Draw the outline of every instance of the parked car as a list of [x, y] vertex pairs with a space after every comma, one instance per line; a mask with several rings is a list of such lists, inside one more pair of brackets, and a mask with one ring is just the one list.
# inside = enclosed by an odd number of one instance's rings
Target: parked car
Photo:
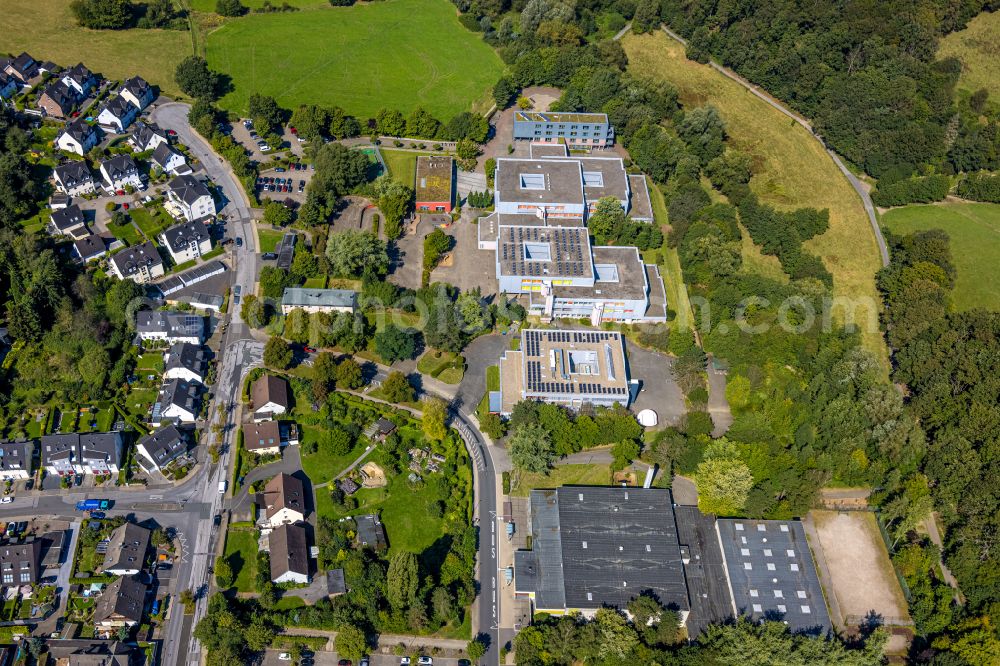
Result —
[[236, 237], [235, 242], [236, 240], [236, 246], [238, 247], [242, 247], [243, 245], [243, 241], [242, 237]]
[[291, 661], [292, 658], [290, 653], [286, 652], [283, 652], [278, 655], [278, 659], [281, 661]]
[[104, 519], [106, 516], [105, 512], [99, 511], [93, 511], [90, 513], [90, 517], [94, 519]]
[[16, 522], [7, 522], [5, 533], [9, 535], [13, 535], [16, 531]]
[[273, 252], [266, 252], [262, 254], [262, 259], [265, 260], [276, 260], [277, 258], [277, 254]]
[[167, 130], [167, 135], [170, 137], [175, 137], [177, 136], [177, 132], [173, 130]]
[[279, 167], [275, 168], [275, 171], [279, 173], [282, 173], [286, 171], [286, 169], [282, 167]]
[[433, 666], [433, 659], [428, 656], [419, 656], [418, 659], [418, 666]]
[[318, 351], [314, 348], [309, 346], [305, 346], [304, 348], [304, 352], [308, 354], [315, 353]]
[[9, 496], [5, 496], [1, 498], [0, 499], [0, 504], [5, 504], [12, 503], [13, 499], [13, 497]]
[[411, 662], [410, 658], [405, 656], [400, 658], [400, 666], [410, 666]]
[[340, 659], [338, 662], [338, 666], [352, 666], [352, 662], [350, 660], [346, 659]]

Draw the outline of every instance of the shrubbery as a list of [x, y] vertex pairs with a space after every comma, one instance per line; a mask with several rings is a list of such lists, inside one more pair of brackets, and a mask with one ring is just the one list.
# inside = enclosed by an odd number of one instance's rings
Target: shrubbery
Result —
[[1000, 176], [986, 173], [971, 174], [959, 182], [957, 192], [958, 196], [973, 201], [1000, 203]]
[[942, 200], [947, 197], [951, 184], [950, 178], [943, 175], [932, 175], [930, 176], [904, 179], [885, 184], [880, 183], [877, 188], [872, 194], [872, 200], [878, 207], [887, 207], [900, 206], [912, 203], [928, 203]]

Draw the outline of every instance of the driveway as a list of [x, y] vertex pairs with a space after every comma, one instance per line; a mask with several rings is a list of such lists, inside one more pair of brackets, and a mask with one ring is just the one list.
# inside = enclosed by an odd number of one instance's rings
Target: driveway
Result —
[[676, 425], [687, 411], [683, 394], [673, 377], [671, 371], [673, 359], [661, 353], [645, 349], [628, 341], [626, 347], [630, 378], [640, 381], [640, 391], [631, 408], [635, 412], [650, 408], [658, 414], [658, 428]]
[[[250, 490], [251, 485], [257, 481], [275, 476], [281, 473], [293, 474], [302, 470], [299, 446], [283, 446], [281, 460], [252, 469], [243, 479], [240, 492], [227, 503], [227, 508], [232, 511], [239, 511], [248, 508], [247, 500], [252, 501]], [[255, 455], [250, 452], [246, 455]]]
[[498, 364], [503, 351], [509, 348], [511, 336], [493, 334], [479, 337], [469, 344], [463, 352], [466, 362], [466, 370], [453, 403], [456, 409], [464, 413], [470, 414], [474, 412], [486, 389], [486, 370], [489, 366]]

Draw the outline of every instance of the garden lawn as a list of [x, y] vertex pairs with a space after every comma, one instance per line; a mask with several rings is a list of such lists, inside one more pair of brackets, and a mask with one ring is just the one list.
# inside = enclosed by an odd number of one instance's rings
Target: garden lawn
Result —
[[940, 42], [937, 58], [942, 59], [955, 56], [962, 64], [958, 87], [970, 92], [984, 88], [989, 91], [991, 100], [995, 103], [1000, 97], [1000, 12], [983, 12], [971, 21], [964, 30], [954, 32], [944, 37]]
[[411, 187], [415, 187], [415, 177], [416, 159], [418, 155], [440, 155], [444, 153], [419, 152], [382, 148], [380, 151], [389, 173], [395, 180]]
[[282, 231], [258, 228], [258, 235], [260, 246], [260, 252], [264, 253], [269, 252], [275, 252], [277, 246], [282, 239], [283, 235]]
[[158, 207], [153, 209], [145, 208], [135, 208], [129, 211], [134, 222], [149, 240], [155, 240], [156, 236], [175, 221], [163, 209]]
[[465, 360], [460, 354], [435, 350], [428, 350], [418, 360], [417, 369], [420, 373], [429, 375], [447, 384], [458, 384], [464, 375]]
[[108, 223], [108, 230], [114, 235], [116, 239], [121, 240], [129, 246], [133, 246], [144, 242], [140, 233], [134, 224], [130, 223], [119, 225], [115, 225]]
[[227, 533], [224, 554], [230, 564], [235, 575], [235, 581], [234, 585], [239, 592], [254, 592], [254, 582], [258, 547], [255, 530], [251, 528], [230, 528]]
[[[753, 156], [754, 177], [749, 185], [762, 201], [786, 210], [807, 206], [830, 209], [830, 228], [826, 233], [807, 242], [804, 249], [819, 255], [834, 278], [834, 295], [851, 298], [870, 298], [872, 303], [880, 303], [873, 278], [881, 266], [876, 242], [860, 199], [822, 147], [805, 129], [711, 67], [687, 60], [684, 48], [658, 30], [654, 35], [627, 35], [621, 42], [628, 56], [630, 69], [636, 74], [667, 80], [678, 88], [682, 102], [689, 108], [709, 104], [717, 106], [725, 122], [734, 147]], [[888, 368], [887, 352], [878, 326], [860, 331], [864, 344]]]
[[162, 353], [154, 352], [150, 351], [145, 353], [137, 359], [136, 366], [136, 370], [141, 370], [158, 373], [164, 372], [164, 358]]
[[1000, 204], [977, 203], [949, 204], [936, 205], [913, 205], [893, 209], [882, 215], [882, 225], [897, 235], [930, 229], [941, 229], [949, 234], [952, 259], [958, 271], [952, 298], [957, 310], [968, 310], [978, 307], [1000, 312]]
[[78, 27], [69, 9], [70, 2], [57, 0], [3, 0], [1, 13], [3, 29], [0, 33], [0, 52], [16, 54], [26, 50], [38, 61], [50, 60], [68, 68], [81, 61], [93, 71], [113, 80], [119, 80], [138, 75], [160, 88], [164, 94], [175, 96], [180, 93], [174, 81], [174, 71], [178, 63], [185, 57], [192, 54], [192, 40], [189, 31], [145, 30], [90, 30]]
[[274, 96], [282, 107], [293, 109], [304, 103], [341, 107], [360, 118], [372, 117], [382, 107], [398, 109], [406, 113], [419, 106], [443, 121], [477, 104], [488, 108], [487, 95], [504, 68], [498, 56], [479, 36], [460, 25], [455, 7], [446, 0], [388, 0], [343, 8], [308, 2], [316, 8], [295, 12], [250, 15], [228, 22], [208, 36], [206, 50], [210, 66], [231, 76], [234, 89], [219, 101], [224, 109], [244, 113], [251, 92]]
[[302, 286], [307, 289], [322, 289], [326, 287], [326, 276], [318, 276], [313, 278], [309, 278], [305, 280]]
[[[359, 437], [357, 445], [347, 454], [340, 456], [333, 456], [325, 454], [318, 449], [315, 453], [307, 454], [303, 452], [301, 456], [303, 469], [313, 485], [329, 482], [365, 451], [368, 442], [363, 437]], [[304, 425], [300, 427], [302, 446], [318, 441], [323, 429], [318, 426]]]
[[555, 488], [565, 485], [606, 486], [611, 484], [612, 479], [610, 465], [594, 464], [571, 464], [567, 465], [559, 465], [549, 471], [548, 475], [522, 472], [516, 487], [511, 488], [511, 495], [521, 497], [527, 497], [532, 489], [541, 488]]

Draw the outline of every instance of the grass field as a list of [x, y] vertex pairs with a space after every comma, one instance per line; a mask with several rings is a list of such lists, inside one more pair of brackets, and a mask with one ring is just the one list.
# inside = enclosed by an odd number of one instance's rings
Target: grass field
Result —
[[258, 228], [259, 245], [260, 244], [259, 250], [263, 253], [270, 252], [274, 252], [277, 246], [282, 239], [283, 233], [280, 231], [262, 228]]
[[966, 29], [949, 34], [941, 40], [938, 54], [938, 58], [957, 57], [962, 63], [962, 70], [958, 84], [959, 88], [972, 92], [985, 87], [994, 103], [1000, 101], [1000, 12], [983, 12], [969, 23]]
[[511, 495], [521, 497], [527, 497], [532, 489], [541, 488], [555, 488], [565, 485], [592, 485], [603, 486], [610, 485], [612, 480], [610, 466], [601, 464], [569, 464], [556, 466], [547, 475], [532, 473], [522, 473], [516, 487], [512, 487]]
[[372, 116], [382, 107], [401, 109], [404, 113], [421, 106], [443, 121], [483, 100], [503, 69], [499, 56], [478, 37], [459, 24], [455, 7], [446, 0], [391, 0], [342, 8], [301, 0], [301, 4], [315, 5], [314, 9], [279, 14], [253, 14], [228, 22], [208, 36], [206, 51], [211, 66], [232, 76], [235, 89], [219, 102], [227, 110], [244, 111], [251, 91], [274, 96], [283, 107], [294, 108], [303, 103], [343, 107], [347, 112], [366, 118]]
[[[359, 456], [364, 452], [368, 442], [359, 438], [358, 444], [346, 454], [339, 456], [332, 456], [319, 451], [309, 454], [302, 455], [302, 467], [312, 483], [317, 484], [329, 482]], [[301, 427], [303, 444], [310, 444], [318, 439], [321, 435], [321, 430], [318, 426], [304, 425]]]
[[[694, 324], [694, 317], [690, 304], [687, 291], [683, 279], [683, 274], [676, 248], [672, 248], [665, 246], [659, 251], [661, 259], [660, 267], [669, 309], [676, 314], [676, 324], [686, 329], [692, 329]], [[666, 206], [662, 192], [647, 177], [647, 182], [655, 219], [658, 224], [662, 226], [668, 223]]]
[[955, 307], [960, 310], [968, 310], [977, 307], [1000, 311], [1000, 224], [1000, 204], [968, 203], [969, 204], [914, 205], [893, 209], [882, 215], [882, 225], [895, 233], [901, 234], [930, 229], [941, 229], [949, 234], [951, 253], [957, 269], [956, 284], [952, 295]]
[[[860, 199], [816, 140], [785, 116], [711, 68], [686, 59], [683, 48], [663, 33], [642, 36], [630, 35], [621, 40], [629, 59], [631, 69], [638, 74], [666, 79], [678, 88], [683, 103], [688, 106], [712, 104], [718, 107], [736, 147], [753, 156], [754, 172], [751, 187], [763, 201], [784, 209], [810, 206], [830, 209], [830, 230], [822, 236], [809, 241], [805, 247], [820, 256], [835, 278], [835, 296], [869, 297], [879, 302], [873, 277], [880, 266], [878, 251]], [[865, 345], [887, 365], [887, 354], [879, 330], [863, 332]], [[753, 257], [748, 257], [748, 266], [754, 266]]]
[[396, 180], [411, 187], [415, 185], [415, 177], [416, 159], [418, 155], [427, 155], [440, 154], [442, 153], [420, 152], [381, 148], [380, 151], [389, 174]]
[[3, 29], [0, 33], [0, 52], [20, 53], [27, 50], [37, 61], [49, 60], [68, 67], [82, 61], [93, 71], [112, 79], [123, 79], [137, 74], [159, 87], [163, 93], [170, 95], [180, 94], [173, 77], [176, 65], [193, 51], [190, 32], [154, 30], [95, 31], [78, 27], [69, 10], [69, 2], [58, 0], [4, 0], [2, 4]]
[[256, 560], [258, 549], [255, 530], [246, 528], [232, 528], [227, 531], [225, 548], [224, 553], [230, 564], [235, 575], [234, 587], [240, 592], [252, 592], [254, 588], [254, 580], [256, 572]]

